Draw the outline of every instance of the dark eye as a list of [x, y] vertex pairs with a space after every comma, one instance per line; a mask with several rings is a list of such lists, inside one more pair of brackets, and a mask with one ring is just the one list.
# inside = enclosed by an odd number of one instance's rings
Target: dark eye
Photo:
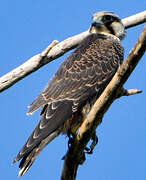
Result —
[[103, 21], [106, 22], [112, 22], [113, 21], [113, 17], [109, 15], [105, 15], [104, 17], [103, 15]]

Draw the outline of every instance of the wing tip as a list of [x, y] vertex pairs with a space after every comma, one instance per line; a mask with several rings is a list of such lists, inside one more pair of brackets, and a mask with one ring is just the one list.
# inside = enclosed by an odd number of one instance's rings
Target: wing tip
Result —
[[22, 177], [26, 172], [28, 169], [24, 169], [26, 168], [24, 167], [20, 169], [18, 175], [18, 177]]
[[[18, 177], [22, 177], [27, 171], [29, 168], [30, 167], [24, 167], [26, 166], [23, 167], [19, 167], [20, 169], [18, 173]], [[13, 165], [18, 161], [20, 161], [15, 158], [12, 162], [11, 164]]]
[[[18, 177], [21, 177], [22, 176], [27, 172], [31, 165], [32, 164], [30, 160], [29, 159], [29, 158], [27, 160], [27, 155], [25, 158], [25, 156], [21, 157], [19, 157], [19, 155], [12, 161], [12, 165], [16, 163], [17, 162], [22, 158], [21, 163], [20, 161], [19, 167], [20, 169], [19, 170]], [[29, 157], [29, 154], [28, 156]]]
[[[25, 166], [23, 167], [21, 169], [21, 166], [18, 174], [18, 177], [22, 177], [26, 172], [28, 170]], [[16, 157], [12, 162], [11, 164], [13, 165], [20, 160], [20, 159]]]

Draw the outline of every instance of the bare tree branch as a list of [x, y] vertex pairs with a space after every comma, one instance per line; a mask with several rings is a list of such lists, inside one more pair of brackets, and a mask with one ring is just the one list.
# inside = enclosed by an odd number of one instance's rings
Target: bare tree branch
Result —
[[[64, 163], [64, 167], [62, 173], [61, 180], [75, 180], [78, 166], [83, 162], [84, 158], [84, 150], [87, 144], [91, 138], [97, 127], [101, 122], [105, 112], [107, 111], [110, 106], [117, 97], [117, 95], [121, 93], [120, 92], [124, 84], [127, 80], [130, 75], [145, 52], [146, 50], [146, 25], [139, 39], [136, 44], [127, 58], [119, 68], [117, 72], [113, 78], [99, 98], [98, 98], [87, 117], [81, 126], [78, 133], [74, 139], [74, 141], [68, 151], [65, 157]], [[127, 93], [125, 90], [125, 95], [132, 94], [132, 90], [131, 92], [127, 90]], [[122, 92], [124, 92], [123, 89]], [[120, 94], [123, 95], [123, 93]]]
[[[46, 49], [46, 50], [41, 53], [34, 56], [27, 61], [23, 64], [13, 70], [0, 78], [0, 92], [1, 92], [10, 87], [17, 82], [28, 75], [37, 70], [41, 67], [55, 59], [61, 56], [65, 53], [74, 48], [87, 36], [89, 35], [89, 31], [87, 29], [87, 31], [69, 38], [59, 43], [58, 42], [57, 40], [53, 41]], [[146, 11], [144, 11], [142, 12], [137, 14], [123, 19], [122, 21], [126, 29], [127, 28], [132, 27], [142, 23], [146, 22]]]
[[118, 95], [117, 94], [117, 98], [118, 98], [122, 96], [128, 96], [137, 94], [142, 93], [142, 90], [136, 89], [129, 89], [127, 90], [123, 88], [122, 87]]
[[146, 11], [141, 12], [139, 13], [126, 18], [122, 19], [122, 21], [126, 29], [128, 29], [129, 28], [143, 23], [146, 22]]

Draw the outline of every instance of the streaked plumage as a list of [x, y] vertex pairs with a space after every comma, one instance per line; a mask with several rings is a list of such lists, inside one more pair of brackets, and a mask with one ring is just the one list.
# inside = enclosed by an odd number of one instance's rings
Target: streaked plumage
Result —
[[45, 146], [52, 140], [61, 133], [65, 133], [76, 125], [81, 122], [84, 116], [86, 116], [95, 100], [97, 99], [111, 79], [117, 70], [117, 69], [123, 60], [123, 47], [120, 40], [124, 37], [125, 33], [124, 28], [119, 18], [114, 14], [110, 12], [100, 12], [93, 15], [93, 21], [90, 30], [91, 34], [86, 38], [82, 42], [76, 49], [63, 63], [58, 70], [55, 75], [37, 99], [30, 105], [28, 114], [32, 114], [36, 110], [42, 106], [41, 119], [37, 126], [34, 130], [26, 143], [16, 157], [13, 162], [14, 163], [22, 159], [19, 166], [20, 170], [19, 175], [23, 175], [29, 168], [32, 164], [36, 157]]

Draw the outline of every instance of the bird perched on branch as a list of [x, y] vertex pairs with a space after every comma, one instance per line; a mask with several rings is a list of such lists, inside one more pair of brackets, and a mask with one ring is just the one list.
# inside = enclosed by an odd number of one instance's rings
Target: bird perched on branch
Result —
[[90, 29], [90, 34], [80, 43], [76, 49], [63, 63], [47, 86], [31, 105], [30, 104], [28, 114], [31, 114], [39, 108], [42, 107], [41, 115], [41, 119], [27, 141], [14, 160], [13, 163], [15, 163], [20, 160], [21, 160], [19, 167], [20, 168], [19, 175], [22, 176], [30, 167], [38, 155], [45, 146], [57, 136], [61, 133], [67, 133], [68, 131], [72, 131], [72, 129], [76, 129], [80, 126], [82, 122], [89, 112], [96, 99], [98, 98], [112, 78], [116, 72], [119, 66], [123, 60], [123, 47], [121, 43], [121, 39], [125, 36], [125, 29], [119, 17], [115, 14], [111, 12], [104, 11], [93, 14], [92, 23]]

